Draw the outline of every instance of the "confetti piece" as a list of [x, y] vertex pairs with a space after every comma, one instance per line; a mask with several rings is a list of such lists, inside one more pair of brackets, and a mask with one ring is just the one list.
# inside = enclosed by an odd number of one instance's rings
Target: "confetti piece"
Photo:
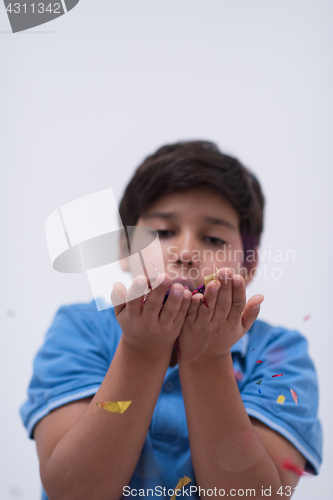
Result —
[[303, 319], [303, 321], [306, 321], [310, 319], [311, 318], [311, 314], [306, 315]]
[[290, 388], [291, 394], [295, 402], [295, 404], [298, 404], [298, 399], [297, 395], [295, 391], [292, 391], [294, 390]]
[[299, 476], [303, 476], [304, 475], [304, 471], [300, 468], [291, 462], [287, 460], [286, 460], [282, 463], [282, 467], [285, 469], [291, 470]]
[[285, 401], [285, 396], [281, 395], [277, 398], [277, 401], [276, 402], [280, 404], [283, 404]]
[[168, 297], [170, 292], [170, 287], [167, 291], [163, 301], [163, 304], [161, 305], [164, 305]]
[[185, 476], [179, 480], [176, 487], [175, 486], [174, 492], [175, 492], [173, 496], [172, 496], [170, 500], [176, 500], [176, 493], [179, 488], [180, 491], [182, 487], [187, 485], [189, 483], [193, 481], [189, 478]]
[[204, 298], [200, 301], [208, 308], [209, 308], [209, 306], [207, 302], [205, 297], [202, 297]]
[[204, 286], [206, 287], [210, 281], [216, 280], [217, 277], [218, 279], [218, 270], [216, 267], [216, 273], [214, 274], [208, 275], [204, 277]]
[[[196, 289], [192, 292], [192, 296], [198, 293], [202, 293], [204, 296], [205, 291], [205, 284]], [[206, 297], [202, 297], [204, 298], [200, 300], [200, 303], [203, 303], [208, 309], [209, 307], [209, 306], [205, 298]], [[208, 276], [203, 279], [210, 277]], [[210, 276], [214, 276], [216, 275], [212, 275]]]
[[241, 381], [243, 380], [243, 376], [242, 372], [238, 371], [240, 370], [235, 370], [234, 373], [234, 375], [237, 381]]
[[281, 374], [277, 374], [272, 376], [271, 378], [278, 377], [284, 375], [282, 372]]
[[96, 405], [110, 412], [121, 413], [121, 414], [125, 412], [130, 405], [132, 401], [119, 401], [115, 402], [106, 402], [96, 403]]
[[261, 385], [262, 381], [262, 379], [258, 380], [259, 381], [255, 383], [258, 385]]
[[254, 351], [256, 349], [254, 348], [251, 350]]
[[262, 363], [262, 361], [261, 360], [257, 360], [256, 363]]
[[261, 388], [260, 390], [259, 388], [258, 393], [261, 394], [262, 392]]

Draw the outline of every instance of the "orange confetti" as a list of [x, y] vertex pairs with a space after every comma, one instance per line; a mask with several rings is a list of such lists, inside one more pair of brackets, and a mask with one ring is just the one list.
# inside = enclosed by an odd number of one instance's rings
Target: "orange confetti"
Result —
[[295, 402], [295, 404], [298, 404], [298, 399], [297, 395], [295, 391], [292, 391], [294, 390], [290, 388], [291, 394]]

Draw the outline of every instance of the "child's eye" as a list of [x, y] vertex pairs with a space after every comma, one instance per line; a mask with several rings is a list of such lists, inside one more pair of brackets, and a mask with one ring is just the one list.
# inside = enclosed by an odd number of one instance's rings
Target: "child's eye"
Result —
[[210, 242], [214, 245], [226, 245], [226, 242], [225, 241], [215, 237], [209, 237], [205, 238], [212, 241]]
[[[159, 237], [161, 238], [169, 236], [168, 235], [168, 233], [172, 233], [171, 231], [167, 230], [156, 230], [156, 233], [157, 231]], [[170, 234], [169, 235], [170, 237]]]

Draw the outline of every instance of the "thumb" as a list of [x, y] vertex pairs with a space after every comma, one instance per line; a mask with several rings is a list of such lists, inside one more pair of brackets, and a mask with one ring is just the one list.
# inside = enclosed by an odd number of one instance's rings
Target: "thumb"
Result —
[[111, 301], [114, 307], [116, 317], [117, 316], [120, 315], [119, 314], [123, 309], [126, 305], [127, 290], [125, 286], [125, 285], [120, 282], [116, 282], [113, 284], [113, 288], [111, 294]]
[[261, 303], [262, 303], [264, 299], [264, 295], [258, 294], [252, 297], [248, 300], [246, 304], [245, 309], [242, 315], [242, 324], [246, 332], [250, 329], [253, 323], [257, 318], [259, 314], [260, 310]]

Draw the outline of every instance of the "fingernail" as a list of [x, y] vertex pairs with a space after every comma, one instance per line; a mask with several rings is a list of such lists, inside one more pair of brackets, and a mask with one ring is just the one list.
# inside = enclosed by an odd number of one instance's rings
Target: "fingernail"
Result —
[[262, 303], [261, 303], [257, 305], [252, 309], [257, 310], [260, 308], [260, 307]]
[[211, 286], [211, 288], [210, 288], [213, 293], [218, 291], [219, 290], [219, 286]]
[[219, 274], [220, 279], [224, 281], [226, 284], [228, 280], [232, 279], [232, 273], [229, 273], [229, 271], [220, 271]]
[[144, 276], [140, 276], [138, 277], [136, 282], [138, 286], [142, 286], [147, 285], [147, 281], [145, 277]]
[[234, 277], [233, 280], [234, 285], [237, 287], [241, 285], [242, 280], [238, 277]]
[[171, 291], [173, 295], [178, 296], [182, 294], [183, 292], [183, 290], [181, 289], [176, 288], [172, 288]]

